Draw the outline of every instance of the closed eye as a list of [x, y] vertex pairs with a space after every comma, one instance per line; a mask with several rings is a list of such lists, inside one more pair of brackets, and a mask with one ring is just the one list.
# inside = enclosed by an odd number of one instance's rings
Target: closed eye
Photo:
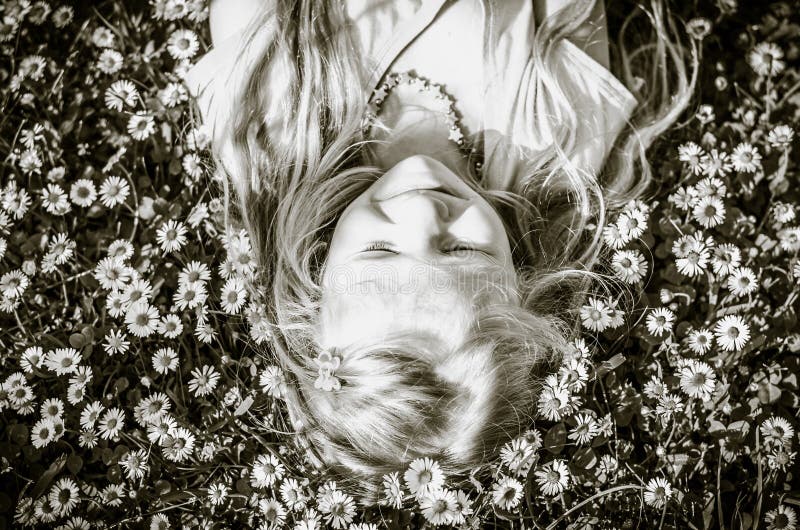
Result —
[[383, 251], [398, 254], [400, 253], [391, 248], [391, 243], [384, 241], [375, 241], [370, 243], [369, 243], [363, 252], [378, 251]]

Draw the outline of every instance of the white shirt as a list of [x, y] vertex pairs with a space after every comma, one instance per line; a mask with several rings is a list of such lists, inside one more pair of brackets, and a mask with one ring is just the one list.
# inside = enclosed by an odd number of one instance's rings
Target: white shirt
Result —
[[[366, 98], [388, 72], [414, 71], [417, 75], [444, 86], [447, 93], [453, 96], [467, 134], [484, 133], [484, 172], [488, 178], [488, 188], [512, 189], [525, 156], [551, 150], [557, 125], [563, 121], [552, 102], [553, 91], [533, 61], [535, 22], [531, 0], [503, 0], [495, 5], [496, 45], [484, 54], [483, 41], [484, 13], [480, 0], [346, 0], [346, 8], [371, 77], [364, 89]], [[600, 170], [614, 141], [637, 105], [637, 100], [613, 74], [576, 45], [564, 39], [554, 47], [554, 74], [580, 121], [573, 128], [576, 151], [572, 162], [593, 172]], [[246, 69], [270, 34], [270, 27], [258, 28], [254, 42], [245, 47], [243, 36], [253, 13], [242, 13], [242, 28], [207, 52], [188, 72], [185, 79], [192, 95], [197, 98], [203, 121], [211, 127], [214, 140], [224, 159], [230, 141], [217, 137], [218, 125], [230, 115], [231, 87], [242, 86]], [[268, 116], [292, 119], [281, 112], [283, 86], [279, 76], [271, 76], [266, 90], [270, 91]], [[244, 53], [243, 61], [234, 61], [239, 51]]]

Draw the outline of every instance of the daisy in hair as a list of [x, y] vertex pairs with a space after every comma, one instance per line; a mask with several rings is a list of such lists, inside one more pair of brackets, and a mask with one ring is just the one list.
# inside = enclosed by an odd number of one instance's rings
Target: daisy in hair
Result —
[[731, 161], [735, 170], [739, 172], [750, 173], [755, 173], [761, 165], [761, 161], [762, 157], [757, 148], [748, 142], [742, 142], [735, 147], [731, 155]]
[[783, 417], [773, 415], [762, 422], [760, 426], [761, 435], [764, 439], [765, 443], [773, 445], [781, 445], [787, 448], [791, 446], [795, 433], [795, 431], [791, 424]]
[[269, 365], [262, 370], [259, 379], [259, 384], [264, 392], [273, 397], [279, 398], [285, 395], [286, 391], [286, 383], [285, 376], [282, 369], [275, 365]]
[[767, 530], [796, 530], [798, 520], [795, 509], [785, 504], [779, 504], [777, 508], [769, 511], [765, 515], [765, 521], [768, 525]]
[[269, 525], [274, 528], [278, 528], [283, 526], [285, 522], [287, 511], [279, 501], [273, 497], [266, 499], [261, 499], [258, 506], [261, 514]]
[[545, 464], [535, 472], [535, 480], [545, 495], [556, 496], [563, 492], [569, 486], [571, 475], [564, 460], [557, 459]]
[[731, 272], [727, 279], [727, 287], [735, 296], [746, 296], [754, 292], [758, 287], [758, 281], [754, 272], [748, 267], [742, 266], [735, 269]]
[[403, 499], [404, 495], [402, 486], [399, 477], [399, 472], [396, 471], [389, 474], [384, 474], [382, 483], [383, 489], [383, 496], [380, 503], [396, 509], [401, 509], [403, 505]]
[[457, 503], [456, 494], [450, 490], [442, 489], [437, 489], [429, 492], [420, 499], [419, 504], [419, 508], [422, 513], [423, 517], [435, 526], [452, 523], [456, 513]]
[[414, 496], [420, 497], [427, 494], [431, 491], [443, 488], [445, 481], [445, 477], [438, 463], [434, 460], [428, 457], [425, 457], [416, 459], [410, 463], [404, 474], [405, 485]]
[[504, 510], [512, 510], [518, 506], [523, 493], [524, 485], [514, 478], [506, 476], [494, 483], [492, 487], [492, 500], [495, 505]]
[[593, 331], [600, 332], [608, 328], [611, 323], [612, 318], [610, 309], [606, 303], [602, 300], [594, 297], [589, 297], [588, 304], [581, 307], [580, 312], [582, 323], [586, 328]]
[[281, 461], [273, 454], [263, 454], [258, 456], [251, 468], [250, 479], [251, 485], [255, 488], [264, 488], [271, 487], [282, 479], [285, 474], [285, 467]]
[[741, 252], [739, 248], [730, 243], [723, 243], [714, 248], [713, 255], [711, 262], [714, 273], [721, 276], [725, 276], [729, 274], [741, 264]]
[[631, 241], [627, 234], [623, 233], [616, 224], [607, 224], [602, 231], [604, 243], [611, 248], [617, 250], [622, 248]]
[[195, 396], [201, 397], [210, 394], [216, 387], [219, 381], [220, 375], [212, 365], [204, 365], [201, 367], [195, 368], [191, 373], [192, 377], [188, 383], [189, 390], [193, 392]]
[[716, 376], [712, 368], [707, 363], [691, 359], [682, 367], [677, 375], [680, 377], [680, 385], [682, 390], [690, 397], [705, 400], [709, 399], [715, 387], [716, 380]]
[[713, 329], [718, 343], [724, 351], [738, 350], [742, 349], [749, 340], [750, 336], [750, 329], [740, 315], [727, 315], [718, 321]]
[[639, 283], [647, 272], [648, 266], [644, 257], [639, 250], [619, 250], [614, 253], [611, 264], [617, 277], [629, 284]]
[[353, 497], [337, 489], [325, 493], [318, 501], [318, 507], [320, 511], [324, 516], [325, 522], [332, 525], [336, 529], [346, 528], [347, 525], [352, 522], [356, 514], [356, 506]]
[[645, 487], [644, 498], [646, 504], [657, 509], [662, 509], [672, 496], [672, 488], [669, 482], [660, 477], [650, 479]]
[[70, 514], [75, 507], [79, 504], [80, 500], [79, 496], [80, 492], [78, 486], [71, 477], [63, 477], [56, 482], [51, 488], [48, 495], [48, 499], [53, 507], [58, 512], [59, 516], [66, 516]]
[[117, 407], [106, 410], [99, 423], [98, 427], [101, 438], [106, 439], [115, 439], [119, 434], [124, 425], [125, 414], [123, 410]]
[[670, 333], [675, 319], [675, 315], [669, 308], [661, 307], [652, 310], [648, 315], [646, 319], [646, 324], [648, 331], [654, 336], [658, 337], [666, 333]]
[[162, 449], [165, 457], [170, 460], [177, 462], [182, 462], [192, 455], [195, 444], [195, 436], [188, 429], [181, 427], [176, 427], [165, 437], [161, 441]]
[[525, 476], [527, 472], [537, 459], [536, 450], [522, 438], [516, 438], [503, 445], [500, 454], [500, 459], [502, 464], [506, 465], [513, 475], [518, 476]]
[[687, 339], [687, 343], [690, 350], [694, 353], [700, 355], [704, 354], [709, 351], [712, 346], [713, 346], [714, 336], [709, 328], [703, 328], [699, 329], [695, 329], [689, 332]]

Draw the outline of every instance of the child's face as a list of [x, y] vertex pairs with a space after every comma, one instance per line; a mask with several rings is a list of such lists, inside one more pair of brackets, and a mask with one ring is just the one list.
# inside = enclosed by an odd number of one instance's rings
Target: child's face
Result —
[[336, 300], [337, 311], [326, 316], [326, 347], [344, 345], [349, 341], [405, 328], [425, 329], [456, 343], [464, 336], [458, 322], [466, 323], [471, 312], [470, 295], [490, 283], [511, 286], [515, 285], [516, 279], [508, 238], [501, 219], [493, 207], [442, 163], [428, 156], [414, 155], [396, 164], [346, 208], [338, 220], [329, 249], [322, 281], [324, 296], [328, 301]]

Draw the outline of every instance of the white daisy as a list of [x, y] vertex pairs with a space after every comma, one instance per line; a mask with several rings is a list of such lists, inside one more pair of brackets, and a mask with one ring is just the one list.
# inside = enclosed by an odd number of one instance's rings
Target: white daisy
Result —
[[124, 423], [125, 415], [123, 410], [117, 407], [113, 407], [105, 411], [105, 412], [99, 422], [99, 426], [98, 427], [101, 438], [106, 439], [115, 439], [123, 427]]
[[785, 69], [785, 62], [783, 61], [784, 53], [782, 49], [776, 44], [772, 42], [761, 42], [752, 50], [747, 54], [747, 62], [756, 73], [762, 76], [773, 76], [778, 74]]
[[787, 223], [793, 221], [796, 216], [794, 205], [790, 203], [774, 202], [772, 209], [772, 214], [775, 220], [780, 223]]
[[412, 494], [420, 497], [440, 488], [444, 485], [445, 477], [438, 463], [434, 460], [428, 457], [416, 459], [410, 463], [403, 476], [406, 486]]
[[455, 493], [449, 490], [443, 489], [438, 489], [430, 492], [423, 496], [419, 502], [419, 508], [423, 515], [432, 525], [436, 526], [452, 523], [458, 505]]
[[262, 370], [259, 379], [259, 384], [264, 392], [273, 397], [281, 397], [286, 395], [286, 381], [283, 371], [280, 367], [273, 365], [269, 365]]
[[156, 371], [162, 374], [166, 374], [170, 371], [176, 371], [179, 362], [177, 353], [169, 346], [160, 348], [153, 354], [152, 361], [152, 365]]
[[256, 488], [266, 488], [271, 486], [282, 479], [286, 471], [285, 467], [275, 455], [271, 454], [263, 454], [258, 456], [251, 468], [250, 479], [251, 485]]
[[618, 216], [616, 224], [623, 238], [629, 241], [640, 238], [647, 226], [647, 217], [643, 212], [637, 209], [625, 211]]
[[714, 331], [716, 337], [719, 344], [725, 351], [738, 350], [744, 347], [750, 337], [750, 328], [740, 316], [736, 315], [727, 315], [718, 321], [715, 326]]
[[175, 60], [190, 59], [195, 55], [199, 49], [199, 43], [197, 35], [193, 31], [186, 29], [180, 29], [173, 32], [167, 40], [167, 51]]
[[100, 55], [96, 64], [97, 68], [103, 73], [111, 75], [120, 71], [123, 67], [124, 61], [122, 54], [115, 50], [111, 49], [105, 49]]
[[753, 271], [748, 267], [739, 267], [730, 272], [727, 281], [727, 287], [735, 296], [746, 296], [754, 292], [758, 287], [758, 281]]
[[238, 314], [246, 302], [246, 294], [244, 285], [241, 279], [237, 277], [228, 279], [222, 289], [221, 298], [222, 307], [225, 312], [229, 314]]
[[68, 197], [62, 187], [57, 184], [50, 183], [42, 191], [42, 203], [48, 213], [55, 215], [63, 215], [69, 212], [71, 207], [68, 200]]
[[580, 314], [583, 325], [590, 330], [600, 332], [606, 329], [611, 322], [611, 312], [605, 302], [595, 297], [590, 297], [587, 305], [582, 306], [580, 310]]
[[30, 284], [30, 281], [27, 275], [20, 270], [13, 270], [3, 274], [0, 278], [0, 293], [7, 298], [11, 299], [20, 298]]
[[110, 243], [107, 250], [107, 256], [123, 261], [132, 257], [134, 253], [133, 245], [127, 240], [123, 239], [118, 239]]
[[173, 301], [177, 310], [192, 309], [205, 302], [207, 295], [206, 289], [203, 283], [199, 282], [188, 283], [180, 284], [178, 289], [173, 296]]
[[663, 508], [664, 506], [672, 496], [672, 487], [666, 480], [660, 477], [650, 479], [645, 488], [644, 499], [647, 504], [657, 509]]
[[170, 313], [163, 316], [157, 325], [157, 332], [167, 338], [176, 338], [182, 333], [184, 328], [180, 316]]
[[644, 276], [647, 272], [648, 266], [642, 253], [638, 250], [619, 250], [614, 253], [611, 264], [617, 277], [629, 284], [634, 284], [642, 280]]
[[91, 403], [86, 405], [83, 409], [80, 416], [80, 424], [83, 429], [90, 429], [94, 427], [104, 409], [104, 407], [100, 401], [94, 401]]
[[495, 505], [504, 510], [512, 510], [518, 506], [520, 502], [524, 488], [521, 482], [513, 477], [505, 476], [493, 484], [492, 489], [492, 500]]
[[62, 416], [64, 409], [64, 405], [62, 400], [58, 398], [48, 398], [40, 405], [40, 413], [43, 418], [54, 419], [60, 418]]
[[711, 258], [712, 264], [712, 268], [715, 274], [722, 276], [726, 275], [739, 266], [741, 262], [741, 252], [739, 248], [732, 244], [728, 243], [723, 243], [714, 248], [713, 258]]
[[281, 503], [273, 497], [272, 498], [259, 500], [259, 510], [267, 523], [274, 528], [279, 528], [283, 526], [287, 513], [287, 511]]
[[652, 310], [648, 315], [646, 319], [646, 325], [649, 332], [653, 335], [658, 337], [659, 336], [666, 332], [671, 332], [675, 318], [675, 314], [668, 308], [664, 307], [660, 307]]
[[700, 355], [704, 354], [709, 351], [713, 343], [714, 337], [710, 329], [704, 328], [693, 330], [689, 333], [687, 341], [690, 349], [693, 353]]
[[761, 155], [756, 147], [747, 142], [742, 142], [735, 147], [732, 153], [731, 158], [733, 166], [736, 171], [748, 173], [754, 173], [761, 165]]
[[787, 252], [794, 252], [800, 249], [800, 226], [794, 226], [781, 229], [777, 234], [779, 239], [781, 248]]
[[554, 460], [542, 466], [542, 467], [535, 472], [536, 481], [542, 491], [545, 495], [554, 496], [558, 495], [564, 491], [569, 485], [571, 476], [566, 464], [563, 460]]
[[766, 530], [797, 530], [797, 523], [798, 519], [794, 509], [786, 504], [779, 504], [777, 508], [769, 511], [765, 515], [765, 522], [769, 525]]
[[126, 473], [126, 477], [130, 480], [138, 480], [144, 477], [149, 470], [149, 465], [147, 461], [147, 452], [143, 449], [139, 449], [135, 451], [128, 451], [124, 456], [120, 458], [119, 463]]
[[664, 395], [659, 397], [656, 409], [656, 414], [666, 420], [682, 410], [683, 404], [679, 396], [672, 393], [667, 393]]
[[208, 395], [216, 388], [220, 375], [212, 365], [204, 365], [201, 367], [196, 368], [191, 372], [192, 378], [188, 383], [189, 390], [193, 392], [195, 396], [199, 397]]
[[66, 516], [70, 514], [75, 507], [79, 504], [80, 500], [79, 496], [80, 492], [78, 486], [72, 478], [68, 477], [63, 477], [56, 482], [51, 488], [48, 497], [49, 502], [58, 512], [60, 516]]
[[679, 372], [681, 389], [690, 397], [697, 398], [703, 400], [709, 399], [715, 387], [715, 382], [716, 376], [712, 368], [703, 361], [692, 360], [681, 368]]
[[130, 279], [131, 275], [131, 268], [119, 259], [111, 257], [104, 257], [96, 266], [94, 270], [94, 276], [104, 289], [122, 291]]
[[703, 170], [703, 174], [710, 177], [719, 176], [725, 176], [732, 166], [732, 163], [730, 162], [728, 153], [724, 152], [720, 152], [716, 149], [712, 149], [709, 153], [703, 156], [701, 160], [701, 165]]
[[791, 143], [794, 137], [794, 131], [789, 125], [779, 124], [768, 132], [767, 140], [773, 147], [782, 148], [788, 147]]
[[142, 141], [151, 136], [155, 131], [155, 122], [152, 116], [145, 111], [137, 111], [136, 113], [130, 116], [127, 126], [127, 131], [135, 140]]
[[121, 112], [125, 106], [133, 107], [139, 97], [138, 91], [131, 81], [125, 80], [117, 80], [105, 92], [105, 104], [109, 109]]
[[100, 48], [109, 48], [113, 47], [115, 35], [111, 30], [105, 27], [99, 26], [93, 32], [91, 38], [92, 43], [96, 46]]
[[59, 375], [69, 374], [74, 372], [82, 359], [80, 353], [76, 349], [69, 347], [64, 348], [57, 348], [47, 353], [45, 359], [44, 363], [47, 368]]
[[189, 99], [189, 94], [186, 88], [182, 84], [175, 82], [171, 82], [157, 92], [157, 97], [164, 106], [169, 108], [173, 108]]
[[20, 368], [27, 373], [31, 373], [35, 367], [39, 369], [43, 367], [44, 355], [42, 348], [39, 346], [30, 346], [23, 351], [20, 360]]
[[775, 445], [781, 445], [787, 447], [791, 446], [795, 433], [795, 431], [791, 424], [784, 418], [779, 416], [771, 416], [761, 423], [760, 428], [761, 435], [764, 439], [765, 443]]
[[330, 524], [335, 528], [342, 528], [351, 523], [356, 514], [356, 508], [355, 503], [351, 496], [337, 489], [334, 489], [323, 494], [318, 504], [321, 513], [325, 514], [325, 518], [326, 523]]
[[169, 220], [160, 227], [157, 232], [157, 241], [165, 253], [174, 252], [180, 250], [186, 243], [186, 237], [187, 229], [183, 223], [173, 220]]
[[692, 212], [694, 219], [700, 223], [703, 227], [708, 228], [714, 227], [722, 223], [725, 218], [725, 208], [724, 204], [719, 198], [712, 196], [708, 196], [702, 198], [696, 202]]
[[128, 331], [135, 336], [140, 337], [145, 337], [154, 333], [159, 319], [158, 309], [148, 303], [146, 299], [141, 299], [129, 306], [125, 315], [125, 321]]
[[38, 449], [46, 446], [55, 439], [55, 432], [53, 420], [50, 418], [42, 418], [33, 425], [30, 432], [31, 444]]
[[597, 434], [597, 423], [594, 417], [586, 412], [575, 415], [576, 426], [572, 430], [568, 436], [568, 439], [575, 440], [578, 445], [587, 445]]
[[[703, 242], [691, 237], [684, 236], [678, 239], [673, 246], [673, 252], [678, 256], [675, 261], [678, 271], [685, 276], [692, 277], [700, 274], [706, 270], [710, 256], [710, 252]], [[676, 253], [676, 245], [684, 244], [680, 251]]]
[[108, 208], [124, 203], [130, 192], [130, 187], [127, 181], [118, 176], [109, 176], [102, 182], [100, 189], [100, 200], [102, 204]]

